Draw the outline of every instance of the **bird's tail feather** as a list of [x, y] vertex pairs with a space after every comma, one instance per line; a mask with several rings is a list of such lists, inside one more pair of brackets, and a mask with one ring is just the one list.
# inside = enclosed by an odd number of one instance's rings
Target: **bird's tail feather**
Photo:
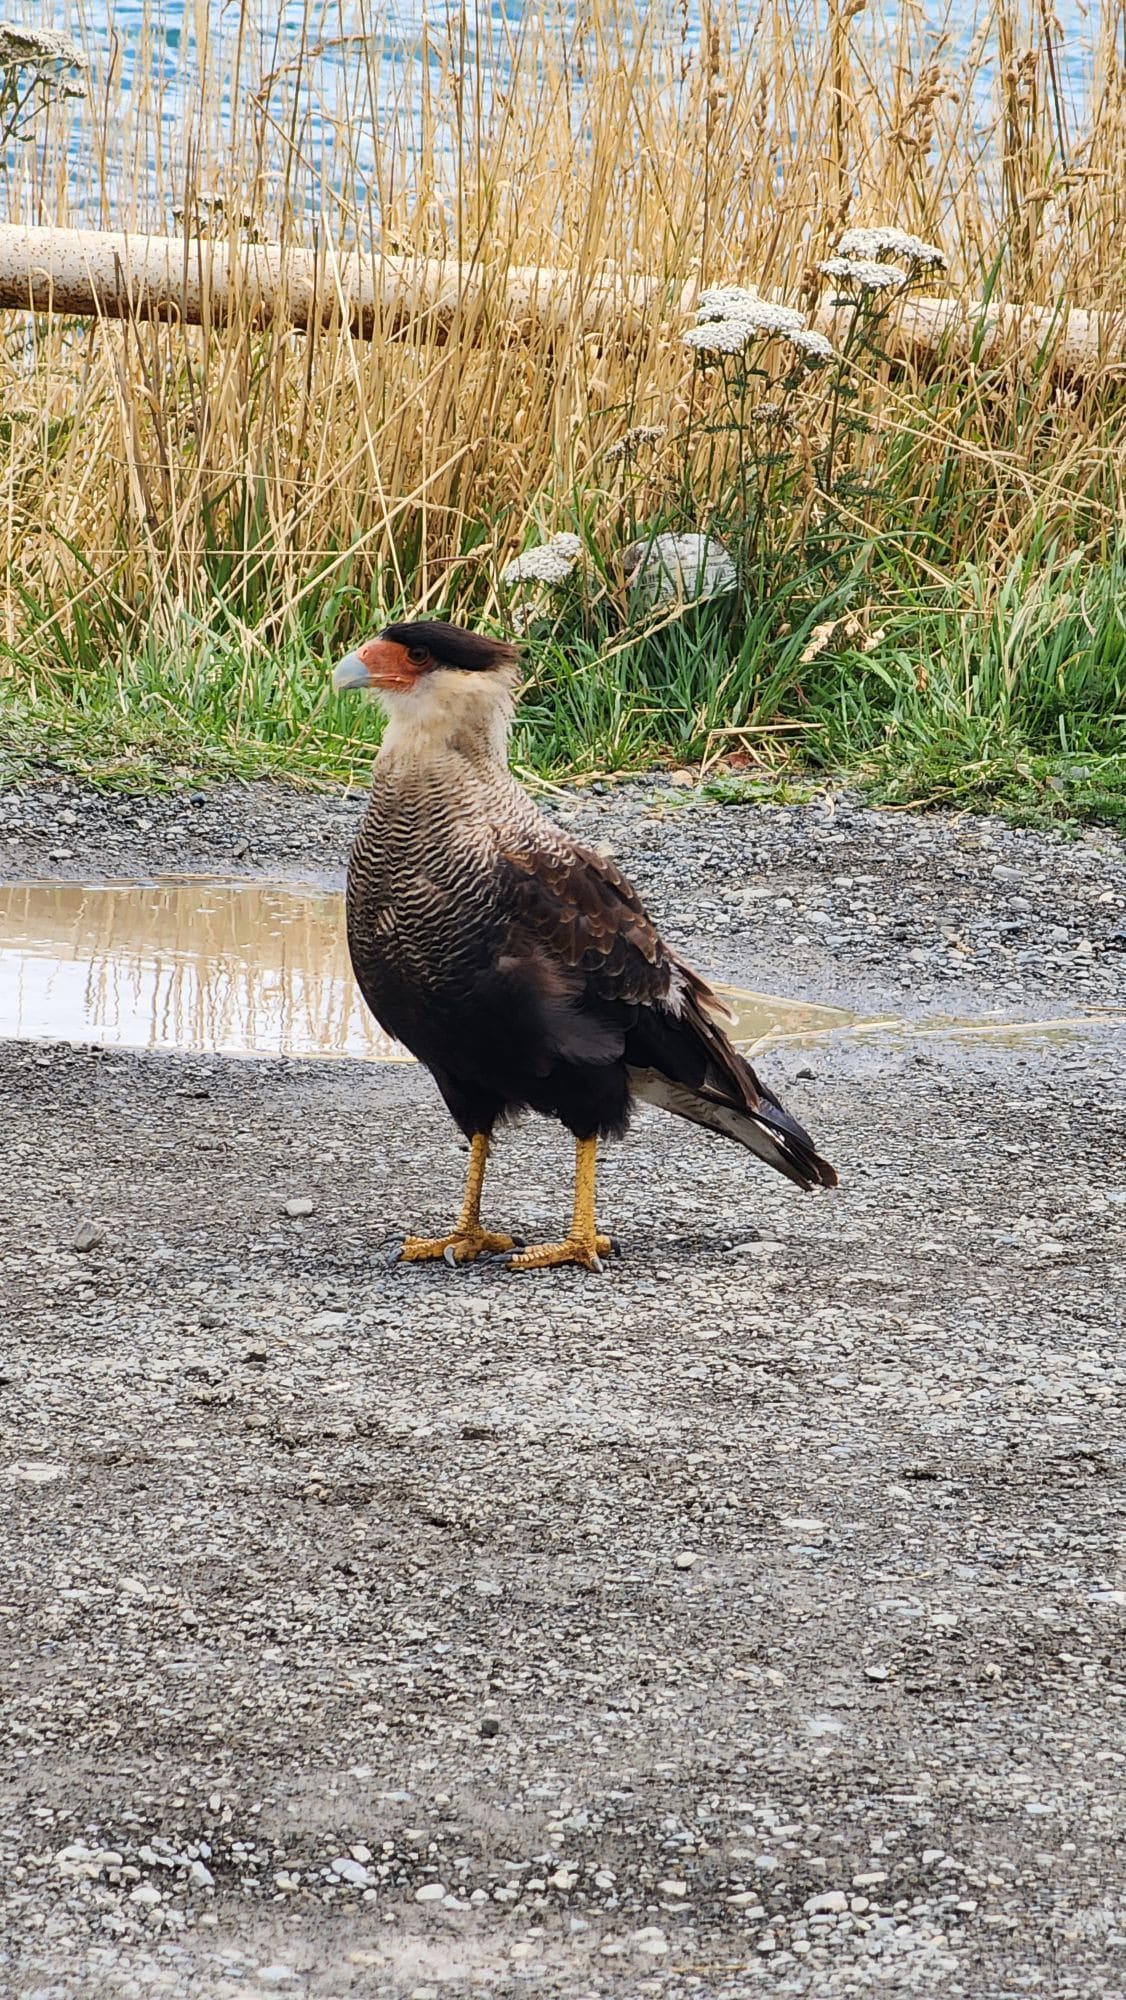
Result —
[[836, 1186], [838, 1177], [831, 1165], [818, 1155], [811, 1139], [784, 1108], [759, 1088], [759, 1104], [754, 1110], [670, 1079], [656, 1070], [630, 1070], [633, 1096], [737, 1142], [803, 1189]]
[[736, 1141], [804, 1189], [837, 1186], [836, 1170], [819, 1155], [810, 1136], [763, 1083], [732, 1044], [720, 1023], [723, 1004], [699, 976], [681, 965], [684, 990], [676, 1012], [646, 1009], [625, 1043], [633, 1095]]

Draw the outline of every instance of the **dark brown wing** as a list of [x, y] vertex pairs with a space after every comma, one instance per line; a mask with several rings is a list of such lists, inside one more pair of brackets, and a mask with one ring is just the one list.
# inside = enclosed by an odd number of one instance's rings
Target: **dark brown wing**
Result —
[[506, 852], [502, 857], [516, 937], [533, 956], [542, 953], [573, 979], [574, 998], [589, 1011], [613, 1010], [615, 1019], [636, 1022], [640, 1013], [652, 1009], [666, 1027], [675, 1022], [690, 1032], [708, 1058], [725, 1097], [734, 1089], [736, 1101], [753, 1110], [759, 1102], [759, 1086], [751, 1070], [736, 1054], [718, 1024], [728, 1013], [707, 983], [669, 950], [631, 883], [609, 860], [575, 842], [560, 851]]
[[[632, 885], [610, 861], [575, 843], [559, 849], [503, 852], [504, 903], [511, 914], [506, 960], [515, 967], [520, 961], [545, 993], [554, 985], [569, 1022], [554, 1034], [557, 1050], [573, 1060], [606, 1061], [618, 1048], [633, 1072], [661, 1080], [655, 1087], [634, 1086], [656, 1103], [738, 1140], [801, 1186], [834, 1185], [836, 1174], [817, 1154], [812, 1141], [733, 1047], [720, 1024], [728, 1013], [706, 981], [669, 951]], [[604, 1046], [595, 1054], [594, 1041], [600, 1033]]]
[[610, 861], [575, 843], [563, 849], [503, 852], [499, 861], [505, 878], [504, 905], [512, 911], [514, 932], [533, 950], [543, 951], [570, 975], [588, 998], [636, 1005], [666, 1002], [674, 980], [675, 962], [630, 883]]

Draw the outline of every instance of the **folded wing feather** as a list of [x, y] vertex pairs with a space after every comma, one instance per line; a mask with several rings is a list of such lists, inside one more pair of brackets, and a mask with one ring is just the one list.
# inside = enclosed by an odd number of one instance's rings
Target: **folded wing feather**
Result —
[[743, 1145], [801, 1187], [836, 1185], [836, 1172], [817, 1153], [812, 1141], [733, 1047], [720, 1022], [732, 1016], [708, 984], [668, 949], [631, 884], [610, 862], [579, 844], [556, 845], [502, 854], [503, 904], [511, 910], [510, 963], [522, 962], [538, 986], [553, 1047], [564, 1060], [597, 1064], [625, 1058], [634, 1095]]

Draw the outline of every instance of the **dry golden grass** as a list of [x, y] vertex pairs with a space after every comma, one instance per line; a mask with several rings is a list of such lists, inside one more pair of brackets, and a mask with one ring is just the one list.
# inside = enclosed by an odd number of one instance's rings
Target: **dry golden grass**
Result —
[[[90, 103], [53, 105], [0, 191], [3, 219], [173, 230], [173, 210], [197, 218], [217, 190], [226, 206], [213, 231], [457, 259], [473, 278], [452, 327], [424, 321], [362, 341], [336, 326], [305, 336], [243, 316], [221, 331], [8, 317], [1, 359], [6, 443], [0, 486], [9, 667], [34, 688], [110, 633], [127, 648], [142, 628], [182, 654], [216, 626], [249, 646], [299, 629], [324, 645], [382, 609], [495, 611], [499, 566], [538, 532], [577, 527], [599, 560], [652, 523], [708, 526], [731, 477], [736, 438], [708, 436], [724, 410], [717, 376], [693, 368], [680, 313], [657, 304], [639, 332], [513, 324], [502, 300], [511, 264], [567, 267], [584, 287], [609, 270], [657, 275], [674, 298], [685, 284], [740, 281], [808, 311], [824, 285], [816, 269], [845, 225], [893, 221], [943, 245], [954, 295], [1119, 309], [1126, 181], [1126, 10], [1118, 0], [1102, 11], [1086, 103], [1068, 102], [1060, 37], [1046, 6], [994, 5], [970, 44], [908, 4], [892, 29], [860, 0], [829, 0], [826, 28], [814, 0], [762, 0], [752, 12], [707, 8], [695, 42], [680, 8], [630, 10], [598, 0], [508, 26], [458, 10], [390, 53], [372, 0], [356, 0], [357, 38], [333, 53], [309, 5], [304, 47], [262, 65], [249, 32], [215, 47], [172, 124], [156, 88], [124, 93], [119, 72], [94, 64]], [[1122, 533], [1120, 368], [1112, 359], [1078, 383], [995, 359], [979, 371], [949, 357], [920, 377], [865, 355], [852, 378], [867, 424], [844, 438], [848, 486], [830, 500], [818, 489], [828, 409], [818, 377], [797, 395], [792, 447], [803, 467], [776, 533], [796, 549], [834, 513], [839, 530], [882, 545], [882, 591], [937, 592], [957, 593], [972, 565], [975, 617], [988, 617], [1033, 543], [1056, 563], [1116, 546]], [[635, 425], [663, 426], [667, 439], [623, 462], [606, 449]]]
[[[312, 85], [327, 74], [310, 19], [307, 51], [264, 76], [242, 51], [219, 51], [171, 138], [159, 93], [121, 93], [119, 78], [95, 74], [90, 105], [55, 107], [44, 145], [8, 183], [9, 219], [77, 221], [115, 214], [135, 225], [169, 229], [174, 206], [198, 214], [198, 192], [217, 189], [268, 238], [381, 243], [462, 260], [477, 282], [452, 335], [357, 341], [332, 331], [309, 338], [240, 324], [211, 337], [175, 328], [9, 323], [3, 393], [11, 435], [2, 491], [8, 573], [58, 597], [111, 587], [123, 603], [204, 603], [212, 586], [239, 602], [266, 549], [275, 617], [324, 586], [325, 563], [354, 582], [377, 560], [387, 565], [385, 592], [424, 606], [456, 596], [468, 536], [475, 582], [490, 550], [511, 552], [532, 519], [550, 527], [581, 491], [612, 535], [614, 503], [598, 454], [633, 423], [682, 424], [693, 388], [679, 321], [661, 316], [633, 343], [510, 326], [495, 296], [509, 263], [563, 265], [589, 281], [608, 268], [710, 282], [739, 279], [799, 305], [814, 298], [816, 266], [846, 222], [895, 220], [945, 245], [954, 289], [978, 294], [995, 280], [1004, 295], [1046, 303], [1116, 304], [1121, 284], [1121, 205], [1126, 196], [1122, 61], [1115, 58], [1116, 8], [1104, 20], [1088, 129], [1066, 130], [1058, 92], [1060, 54], [1046, 11], [1027, 19], [1003, 5], [961, 58], [952, 32], [925, 36], [921, 12], [904, 9], [890, 45], [863, 6], [831, 7], [829, 34], [816, 34], [812, 7], [767, 4], [740, 29], [719, 11], [709, 16], [701, 45], [617, 6], [590, 4], [569, 27], [516, 30], [474, 67], [455, 32], [436, 44], [431, 30], [390, 69], [374, 33], [353, 43], [339, 102], [326, 106]], [[1050, 464], [993, 415], [983, 394], [977, 436], [957, 437], [988, 500], [975, 508], [974, 545], [1011, 544], [1027, 513], [1069, 504], [1102, 453], [1103, 384], [1062, 402], [1046, 374], [1022, 419], [1029, 439], [1051, 421]], [[314, 170], [328, 126], [335, 189], [357, 187], [356, 154], [373, 160], [366, 206], [328, 189]], [[901, 378], [876, 413], [910, 437], [915, 397]], [[920, 480], [949, 444], [933, 393], [924, 414], [930, 450], [915, 453]], [[64, 119], [82, 135], [88, 171], [76, 188], [64, 172]], [[660, 454], [632, 508], [650, 512], [664, 500]], [[218, 84], [233, 60], [235, 116], [226, 140]], [[7, 640], [17, 643], [21, 612], [11, 603]]]

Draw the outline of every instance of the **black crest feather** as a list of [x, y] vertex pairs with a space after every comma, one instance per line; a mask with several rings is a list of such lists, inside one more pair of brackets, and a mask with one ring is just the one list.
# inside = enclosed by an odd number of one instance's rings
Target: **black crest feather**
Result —
[[383, 630], [381, 638], [409, 648], [425, 647], [437, 665], [464, 671], [487, 671], [515, 665], [520, 658], [520, 647], [437, 619], [393, 624]]

